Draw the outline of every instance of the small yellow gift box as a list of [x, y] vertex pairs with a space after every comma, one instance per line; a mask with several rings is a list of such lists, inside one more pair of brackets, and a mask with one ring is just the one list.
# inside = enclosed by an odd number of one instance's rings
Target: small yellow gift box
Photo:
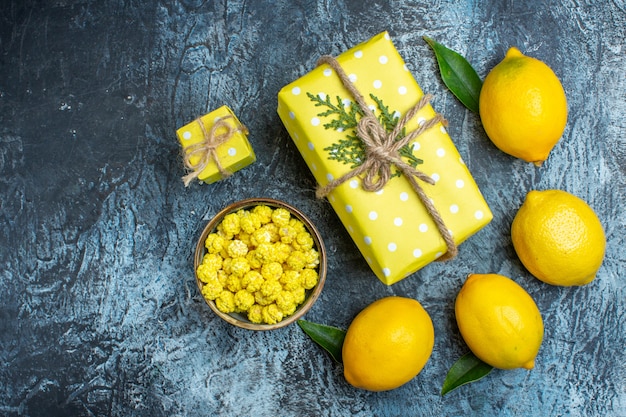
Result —
[[176, 133], [183, 150], [183, 158], [185, 166], [191, 172], [182, 178], [187, 186], [195, 177], [209, 184], [224, 178], [256, 161], [256, 156], [247, 138], [248, 131], [240, 122], [229, 107], [223, 106], [211, 112], [178, 129]]
[[[390, 285], [404, 278], [445, 254], [490, 222], [492, 213], [439, 118], [432, 108], [391, 41], [388, 33], [384, 32], [338, 56], [334, 62], [339, 68], [325, 63], [282, 89], [278, 95], [278, 113], [291, 137], [330, 203], [375, 274], [383, 283]], [[393, 131], [400, 123], [398, 138], [407, 137], [408, 142], [396, 152], [405, 163], [389, 167], [390, 177], [382, 187], [373, 192], [364, 190], [372, 181], [366, 174], [352, 175], [370, 158], [384, 158], [379, 151], [369, 153], [361, 132], [377, 132], [378, 127], [364, 126], [360, 123], [366, 114], [371, 114], [385, 132]], [[420, 172], [426, 179], [409, 180], [405, 172]], [[362, 102], [369, 110], [363, 111], [351, 89], [359, 90]], [[374, 173], [374, 182], [382, 175]], [[397, 169], [402, 164], [411, 168]]]

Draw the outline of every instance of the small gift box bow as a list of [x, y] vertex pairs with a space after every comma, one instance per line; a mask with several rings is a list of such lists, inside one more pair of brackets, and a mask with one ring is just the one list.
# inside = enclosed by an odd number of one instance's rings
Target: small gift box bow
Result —
[[386, 131], [335, 58], [331, 56], [322, 56], [318, 61], [318, 65], [327, 64], [336, 72], [342, 83], [358, 104], [364, 115], [359, 121], [356, 128], [356, 133], [365, 146], [365, 160], [362, 164], [340, 177], [331, 181], [323, 187], [319, 187], [316, 193], [318, 199], [326, 196], [336, 187], [348, 180], [363, 174], [362, 186], [365, 191], [375, 192], [381, 190], [391, 177], [391, 166], [395, 165], [409, 182], [435, 223], [447, 247], [447, 252], [437, 260], [441, 261], [452, 259], [457, 255], [458, 249], [450, 232], [437, 209], [419, 184], [418, 179], [434, 186], [435, 182], [432, 178], [403, 161], [398, 150], [414, 140], [425, 131], [439, 123], [447, 124], [445, 119], [438, 113], [432, 118], [419, 125], [419, 127], [400, 139], [396, 139], [408, 121], [412, 119], [431, 99], [432, 95], [424, 95], [399, 121], [391, 132]]
[[[235, 118], [231, 115], [223, 116], [213, 124], [210, 130], [207, 130], [205, 125], [201, 118], [195, 120], [200, 126], [203, 136], [203, 141], [184, 148], [183, 155], [183, 162], [186, 168], [191, 172], [183, 177], [183, 181], [186, 187], [196, 178], [198, 177], [211, 161], [214, 161], [220, 174], [225, 178], [233, 174], [225, 169], [222, 165], [217, 154], [217, 148], [221, 145], [227, 142], [238, 132], [248, 133], [247, 128], [242, 125], [235, 127], [228, 123], [227, 120]], [[196, 163], [192, 163], [191, 160], [195, 156], [201, 157]], [[220, 129], [225, 131], [217, 133]]]

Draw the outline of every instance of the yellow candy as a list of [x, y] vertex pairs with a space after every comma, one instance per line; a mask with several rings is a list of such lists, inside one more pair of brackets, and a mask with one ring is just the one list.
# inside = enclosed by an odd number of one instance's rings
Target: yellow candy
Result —
[[207, 253], [197, 271], [198, 278], [203, 284], [201, 294], [208, 300], [214, 300], [218, 309], [225, 313], [239, 312], [246, 313], [249, 321], [255, 323], [273, 324], [294, 313], [299, 305], [306, 299], [306, 290], [313, 288], [317, 284], [319, 277], [315, 269], [319, 264], [319, 254], [313, 247], [313, 239], [302, 222], [292, 217], [290, 212], [282, 208], [274, 209], [263, 204], [250, 210], [242, 210], [226, 215], [217, 228], [218, 232], [209, 234], [205, 242]]

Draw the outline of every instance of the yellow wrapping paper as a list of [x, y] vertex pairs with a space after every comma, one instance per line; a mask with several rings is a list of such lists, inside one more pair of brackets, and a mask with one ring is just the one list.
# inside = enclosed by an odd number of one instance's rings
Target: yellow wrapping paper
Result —
[[[361, 178], [354, 178], [336, 187], [328, 196], [331, 205], [375, 274], [384, 284], [391, 285], [406, 277], [441, 256], [447, 248], [432, 218], [407, 180], [401, 176], [394, 176], [380, 192], [367, 192], [361, 188]], [[344, 122], [354, 119], [352, 98], [333, 69], [324, 64], [283, 88], [278, 95], [278, 113], [291, 137], [317, 181], [321, 186], [348, 173], [360, 161], [354, 147], [355, 130]], [[423, 161], [415, 167], [435, 180], [435, 185], [421, 183], [423, 189], [433, 202], [458, 245], [491, 221], [492, 213], [443, 125], [439, 123], [419, 136], [409, 145], [408, 153]], [[395, 48], [386, 31], [338, 56], [337, 61], [379, 118], [399, 118], [424, 95]], [[433, 117], [436, 112], [427, 104], [406, 125], [406, 132], [416, 130], [418, 124]]]
[[[240, 122], [228, 106], [223, 106], [178, 129], [176, 133], [183, 150], [192, 145], [202, 142], [205, 138], [199, 122], [203, 123], [206, 131], [210, 131], [211, 127], [220, 120], [228, 116], [233, 116], [223, 120], [230, 126], [241, 130], [235, 132], [229, 140], [216, 148], [217, 156], [223, 168], [228, 172], [233, 173], [251, 164], [256, 161], [256, 156], [247, 138], [247, 131]], [[210, 184], [223, 178], [222, 174], [219, 170], [215, 161], [211, 160], [205, 168], [198, 174], [198, 179]], [[200, 155], [193, 155], [190, 159], [190, 164], [197, 164], [200, 159]], [[220, 134], [222, 129], [227, 130], [224, 128], [216, 130], [216, 134]]]

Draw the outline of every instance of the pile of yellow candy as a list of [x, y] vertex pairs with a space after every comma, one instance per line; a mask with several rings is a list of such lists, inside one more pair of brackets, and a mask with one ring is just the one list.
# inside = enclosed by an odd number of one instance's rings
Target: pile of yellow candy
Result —
[[304, 302], [307, 290], [313, 288], [318, 282], [319, 253], [314, 246], [313, 238], [302, 222], [284, 208], [273, 208], [266, 205], [258, 205], [250, 210], [244, 209], [226, 215], [213, 233], [209, 234], [205, 242], [207, 252], [197, 270], [197, 275], [202, 284], [202, 295], [208, 300], [214, 301], [218, 309], [225, 313], [237, 312], [246, 314], [250, 322], [273, 324], [294, 313], [298, 306]]

